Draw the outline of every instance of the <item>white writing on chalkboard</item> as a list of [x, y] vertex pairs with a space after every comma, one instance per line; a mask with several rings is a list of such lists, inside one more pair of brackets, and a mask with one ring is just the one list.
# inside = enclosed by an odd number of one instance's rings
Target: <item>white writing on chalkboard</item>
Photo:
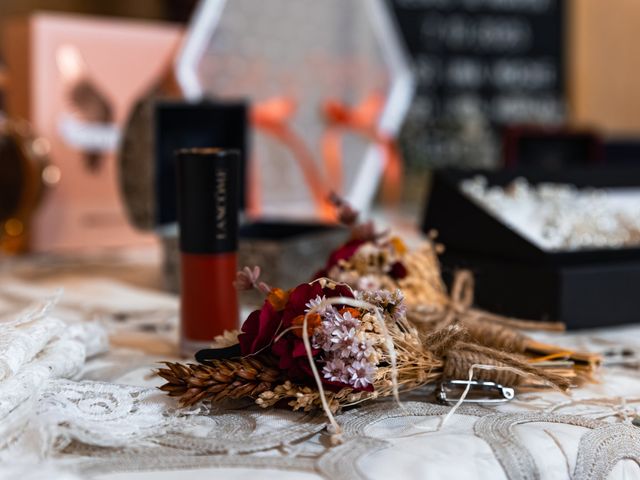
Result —
[[493, 125], [503, 125], [509, 123], [548, 122], [555, 123], [563, 117], [564, 75], [563, 70], [564, 48], [564, 3], [560, 0], [389, 0], [397, 16], [399, 25], [413, 59], [418, 88], [419, 100], [414, 107], [415, 116], [430, 121], [446, 118], [461, 120], [471, 112], [482, 116]]
[[456, 8], [464, 8], [469, 10], [484, 9], [492, 9], [504, 11], [519, 12], [542, 12], [547, 10], [552, 6], [553, 0], [396, 0], [396, 4], [400, 7], [408, 9], [414, 9], [433, 8], [442, 10]]
[[534, 59], [524, 58], [500, 59], [488, 62], [472, 57], [455, 57], [445, 63], [440, 58], [430, 55], [420, 54], [415, 60], [415, 69], [419, 82], [425, 91], [441, 83], [446, 83], [451, 89], [477, 89], [487, 87], [505, 90], [533, 90], [553, 88], [557, 80], [557, 73], [552, 59]]
[[475, 16], [458, 14], [446, 15], [435, 13], [424, 17], [421, 28], [421, 40], [423, 44], [428, 46], [430, 42], [441, 44], [450, 50], [474, 51], [478, 53], [499, 52], [515, 52], [527, 50], [531, 45], [532, 32], [529, 23], [518, 17], [504, 17], [485, 15], [479, 15]]

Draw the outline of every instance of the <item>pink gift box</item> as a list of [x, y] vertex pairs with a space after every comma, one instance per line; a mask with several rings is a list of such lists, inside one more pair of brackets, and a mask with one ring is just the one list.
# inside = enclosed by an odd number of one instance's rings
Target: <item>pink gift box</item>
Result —
[[152, 235], [139, 233], [129, 224], [125, 216], [118, 187], [116, 153], [122, 127], [133, 103], [145, 93], [170, 64], [182, 31], [177, 25], [43, 13], [38, 13], [27, 18], [10, 20], [4, 27], [4, 55], [8, 71], [8, 83], [6, 89], [7, 109], [10, 116], [29, 119], [37, 133], [49, 141], [51, 162], [57, 173], [34, 219], [32, 248], [37, 251], [65, 250], [86, 247], [122, 246], [152, 241]]

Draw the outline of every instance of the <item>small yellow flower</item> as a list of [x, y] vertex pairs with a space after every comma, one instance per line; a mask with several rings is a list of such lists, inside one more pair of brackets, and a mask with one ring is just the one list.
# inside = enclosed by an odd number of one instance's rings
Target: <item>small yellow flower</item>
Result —
[[360, 314], [361, 314], [360, 310], [357, 309], [352, 307], [344, 307], [339, 310], [339, 313], [342, 315], [347, 312], [351, 313], [352, 318], [360, 318]]
[[407, 248], [404, 242], [398, 237], [393, 237], [389, 240], [394, 249], [399, 255], [403, 255], [407, 252]]
[[269, 302], [273, 307], [275, 311], [280, 311], [284, 309], [288, 300], [289, 296], [289, 292], [278, 288], [273, 288], [269, 293], [267, 298]]
[[[313, 333], [313, 331], [321, 325], [321, 316], [316, 313], [309, 313], [307, 320], [308, 333]], [[302, 338], [303, 334], [303, 329], [304, 319], [305, 315], [299, 315], [292, 320], [292, 326], [297, 327], [292, 330], [294, 334], [301, 338]]]

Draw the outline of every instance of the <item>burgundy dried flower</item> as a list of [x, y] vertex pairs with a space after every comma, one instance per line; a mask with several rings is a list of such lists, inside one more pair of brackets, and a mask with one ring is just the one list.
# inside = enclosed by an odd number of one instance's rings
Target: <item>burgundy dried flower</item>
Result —
[[389, 274], [393, 279], [398, 280], [405, 278], [408, 274], [408, 272], [406, 268], [402, 263], [398, 261], [393, 264], [390, 269]]
[[[242, 332], [239, 337], [242, 355], [247, 356], [268, 348], [278, 359], [280, 369], [284, 370], [293, 381], [311, 381], [312, 375], [299, 326], [309, 308], [308, 304], [318, 298], [344, 297], [353, 298], [353, 294], [350, 288], [342, 285], [337, 285], [332, 288], [327, 286], [323, 287], [319, 282], [301, 284], [289, 292], [273, 288], [261, 309], [252, 312], [242, 326]], [[320, 349], [312, 348], [312, 355], [316, 356], [320, 353]]]

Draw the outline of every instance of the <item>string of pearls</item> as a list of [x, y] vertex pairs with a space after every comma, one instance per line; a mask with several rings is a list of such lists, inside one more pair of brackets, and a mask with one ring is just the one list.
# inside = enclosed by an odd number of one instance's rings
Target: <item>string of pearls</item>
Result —
[[640, 189], [580, 189], [568, 184], [544, 183], [533, 186], [525, 178], [518, 178], [506, 187], [489, 186], [488, 181], [483, 175], [461, 181], [460, 189], [468, 196], [504, 223], [545, 250], [576, 250], [594, 248], [620, 248], [640, 245]]

